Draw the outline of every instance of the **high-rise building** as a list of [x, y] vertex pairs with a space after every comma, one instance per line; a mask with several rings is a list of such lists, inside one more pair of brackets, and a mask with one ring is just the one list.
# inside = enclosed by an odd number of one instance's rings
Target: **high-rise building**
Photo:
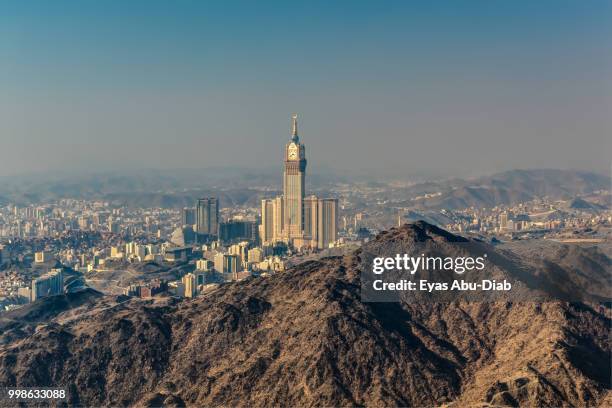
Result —
[[508, 226], [508, 213], [505, 211], [501, 213], [499, 217], [499, 227], [500, 231], [504, 231], [507, 230]]
[[337, 239], [338, 200], [330, 198], [322, 199], [313, 196], [305, 197], [305, 180], [306, 162], [305, 147], [300, 141], [297, 128], [297, 115], [293, 114], [292, 119], [292, 129], [290, 141], [285, 145], [284, 156], [283, 187], [283, 195], [275, 198], [262, 200], [261, 224], [259, 230], [261, 240], [263, 245], [269, 245], [279, 242], [284, 242], [298, 248], [326, 248]]
[[261, 224], [259, 228], [261, 242], [265, 245], [272, 243], [274, 240], [275, 233], [274, 235], [274, 213], [275, 199], [262, 199], [261, 218]]
[[319, 200], [316, 196], [312, 195], [305, 198], [304, 203], [304, 235], [311, 238], [313, 241], [317, 241], [318, 215], [318, 204]]
[[29, 219], [34, 218], [35, 212], [35, 208], [30, 206], [25, 208], [25, 217]]
[[283, 196], [279, 196], [274, 199], [273, 214], [272, 214], [274, 225], [273, 229], [274, 235], [274, 242], [278, 241], [287, 240], [283, 235], [284, 229], [284, 200]]
[[196, 208], [190, 207], [184, 207], [182, 211], [182, 224], [183, 226], [188, 225], [195, 225], [196, 223]]
[[62, 269], [52, 269], [51, 271], [37, 278], [32, 280], [31, 292], [32, 302], [33, 302], [40, 298], [50, 296], [58, 295], [63, 293], [63, 274]]
[[120, 233], [120, 223], [112, 219], [109, 219], [108, 222], [108, 228], [109, 232], [116, 234]]
[[200, 198], [197, 203], [196, 220], [196, 233], [201, 234], [216, 236], [218, 235], [219, 223], [219, 204], [216, 197]]
[[41, 251], [39, 252], [35, 252], [35, 263], [43, 263], [51, 261], [53, 258], [53, 253], [49, 251]]
[[239, 261], [244, 269], [248, 261], [248, 251], [250, 246], [250, 242], [245, 241], [230, 246], [228, 249], [229, 254], [235, 255], [239, 255]]
[[318, 224], [316, 234], [316, 248], [328, 248], [331, 242], [336, 241], [337, 237], [338, 213], [338, 200], [333, 198], [318, 199], [317, 212], [318, 210], [317, 218]]
[[110, 257], [112, 258], [119, 259], [123, 258], [124, 255], [120, 248], [115, 246], [111, 246]]
[[184, 293], [185, 297], [190, 298], [192, 298], [196, 296], [197, 290], [197, 284], [196, 277], [193, 273], [189, 273], [185, 275], [184, 275], [182, 279], [182, 282], [184, 286]]
[[80, 216], [78, 219], [78, 221], [79, 229], [84, 230], [90, 229], [89, 228], [89, 218], [85, 216]]
[[137, 243], [135, 242], [129, 242], [125, 244], [125, 252], [126, 256], [129, 256], [135, 254], [137, 247]]
[[18, 290], [18, 296], [20, 301], [24, 303], [28, 303], [31, 301], [32, 297], [32, 292], [31, 287], [20, 287]]
[[219, 223], [219, 239], [224, 243], [229, 243], [238, 241], [247, 240], [254, 242], [257, 240], [257, 222], [253, 220], [228, 220], [230, 221]]
[[214, 268], [214, 265], [212, 261], [203, 258], [196, 261], [196, 270], [204, 271], [208, 271]]
[[102, 212], [95, 212], [92, 218], [92, 224], [97, 227], [102, 225], [108, 222], [110, 216], [109, 212], [104, 211]]
[[303, 234], [304, 219], [303, 208], [303, 202], [305, 194], [305, 172], [306, 168], [305, 147], [299, 140], [297, 129], [297, 115], [292, 115], [292, 135], [290, 141], [286, 144], [285, 150], [283, 180], [284, 212], [284, 235], [289, 239], [301, 238]]
[[225, 275], [228, 274], [235, 275], [239, 271], [240, 259], [239, 255], [231, 254], [226, 254], [220, 253], [215, 256], [214, 261], [214, 267], [217, 272]]
[[263, 259], [263, 252], [261, 248], [257, 247], [248, 250], [247, 258], [249, 263], [251, 264], [261, 262]]

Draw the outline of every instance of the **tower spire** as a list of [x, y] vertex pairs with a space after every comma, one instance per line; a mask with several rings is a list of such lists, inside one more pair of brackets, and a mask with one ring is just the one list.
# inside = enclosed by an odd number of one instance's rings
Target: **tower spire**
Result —
[[292, 115], [292, 140], [297, 142], [298, 138], [297, 121], [297, 115], [298, 114], [294, 113]]

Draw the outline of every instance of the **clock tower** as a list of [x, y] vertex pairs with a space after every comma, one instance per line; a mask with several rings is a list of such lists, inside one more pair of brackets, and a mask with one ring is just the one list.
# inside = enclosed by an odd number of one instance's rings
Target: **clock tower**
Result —
[[261, 222], [259, 229], [260, 238], [263, 245], [272, 245], [282, 241], [298, 251], [310, 249], [326, 249], [337, 240], [338, 206], [338, 200], [334, 198], [320, 198], [314, 195], [305, 197], [305, 177], [306, 163], [305, 146], [300, 142], [297, 126], [297, 114], [292, 114], [292, 128], [290, 140], [286, 143], [284, 151], [283, 194], [273, 198], [262, 199]]
[[305, 146], [299, 140], [297, 125], [297, 114], [292, 114], [292, 135], [290, 140], [285, 147], [284, 170], [283, 175], [284, 205], [284, 229], [284, 234], [287, 239], [303, 238], [304, 224], [304, 207], [303, 205], [305, 193], [305, 171], [306, 167]]

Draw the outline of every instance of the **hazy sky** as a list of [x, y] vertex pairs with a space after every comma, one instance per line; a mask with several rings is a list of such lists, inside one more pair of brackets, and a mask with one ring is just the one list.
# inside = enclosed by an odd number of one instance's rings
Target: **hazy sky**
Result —
[[270, 167], [282, 161], [282, 147], [289, 137], [291, 111], [299, 112], [301, 137], [307, 147], [309, 167], [410, 175], [414, 173], [479, 174], [514, 168], [550, 167], [609, 170], [612, 145], [612, 1], [371, 1], [277, 1], [44, 1], [4, 1], [0, 3], [0, 175], [35, 171], [134, 168], [196, 168], [212, 166]]

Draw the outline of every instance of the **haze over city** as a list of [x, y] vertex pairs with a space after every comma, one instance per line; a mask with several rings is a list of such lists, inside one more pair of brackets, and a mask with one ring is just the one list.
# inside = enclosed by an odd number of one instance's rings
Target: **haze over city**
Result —
[[0, 143], [0, 176], [27, 173], [236, 166], [259, 169], [271, 167], [289, 131], [289, 113], [300, 113], [300, 132], [309, 149], [313, 169], [391, 175], [427, 174], [471, 176], [515, 168], [574, 168], [608, 173], [610, 152], [612, 61], [609, 39], [612, 34], [612, 4], [606, 1], [472, 2], [445, 1], [434, 4], [406, 2], [291, 2], [223, 2], [216, 4], [196, 2], [14, 2], [4, 6], [0, 18]]
[[109, 0], [8, 1], [0, 2], [0, 407], [29, 406], [119, 407], [612, 407], [612, 268], [612, 46], [612, 2], [608, 0], [271, 1]]

